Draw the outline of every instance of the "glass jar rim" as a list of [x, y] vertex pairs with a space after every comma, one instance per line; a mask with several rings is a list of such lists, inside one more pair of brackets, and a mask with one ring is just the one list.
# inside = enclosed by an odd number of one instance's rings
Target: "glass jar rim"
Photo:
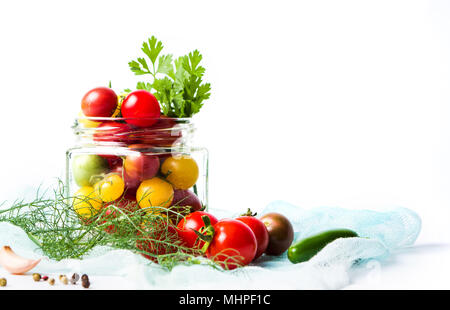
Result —
[[77, 121], [82, 120], [84, 120], [96, 122], [103, 122], [112, 121], [110, 122], [118, 121], [137, 120], [141, 120], [146, 121], [155, 120], [174, 121], [178, 123], [192, 123], [192, 118], [167, 117], [130, 117], [124, 118], [126, 117], [95, 117], [81, 116], [76, 118]]
[[[169, 117], [149, 118], [135, 117], [137, 118], [111, 117], [93, 117], [79, 116], [72, 127], [79, 143], [85, 143], [99, 145], [108, 145], [117, 146], [137, 144], [149, 144], [158, 147], [169, 147], [187, 143], [192, 138], [195, 128], [191, 118], [173, 118]], [[143, 125], [136, 124], [137, 121], [145, 124]], [[146, 125], [145, 122], [152, 123]]]

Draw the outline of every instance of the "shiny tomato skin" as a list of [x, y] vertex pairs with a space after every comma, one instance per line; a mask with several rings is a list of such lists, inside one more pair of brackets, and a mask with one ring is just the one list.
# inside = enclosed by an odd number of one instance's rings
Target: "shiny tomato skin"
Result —
[[127, 123], [143, 128], [144, 127], [149, 127], [156, 123], [161, 114], [160, 113], [160, 107], [159, 103], [154, 95], [149, 92], [145, 90], [136, 90], [127, 95], [123, 102], [121, 106], [121, 111], [122, 115]]
[[159, 177], [153, 177], [153, 178], [144, 180], [139, 186], [136, 193], [136, 199], [139, 203], [140, 207], [148, 212], [153, 213], [156, 209], [166, 208], [170, 206], [173, 200], [174, 189], [172, 185], [163, 179]]
[[255, 235], [248, 225], [240, 221], [233, 219], [224, 219], [213, 225], [215, 233], [212, 240], [206, 252], [206, 256], [219, 264], [225, 269], [231, 270], [241, 266], [247, 265], [254, 259], [257, 249], [257, 241]]
[[127, 155], [125, 159], [123, 164], [124, 172], [128, 180], [136, 182], [141, 181], [155, 177], [159, 170], [160, 164], [159, 157], [154, 155], [147, 155], [141, 152], [137, 152], [134, 154]]
[[198, 231], [205, 226], [202, 217], [204, 215], [208, 216], [211, 222], [211, 225], [215, 225], [218, 221], [216, 217], [209, 213], [202, 211], [197, 211], [188, 215], [184, 218], [178, 223], [177, 228], [178, 234], [186, 247], [199, 249], [203, 246], [204, 242], [200, 240], [197, 241], [197, 236], [194, 230]]
[[284, 253], [289, 248], [293, 241], [294, 237], [294, 231], [293, 227], [291, 223], [287, 217], [279, 213], [272, 212], [264, 215], [259, 219], [266, 225], [269, 235], [269, 243], [265, 253], [268, 255], [280, 255]]
[[180, 189], [188, 189], [192, 187], [197, 182], [199, 175], [199, 168], [197, 163], [191, 156], [187, 155], [182, 155], [178, 156], [174, 156], [167, 158], [161, 166], [161, 172], [166, 178], [175, 188]]
[[200, 199], [193, 192], [189, 190], [185, 190], [175, 189], [174, 192], [174, 197], [172, 202], [172, 206], [177, 206], [184, 207], [188, 206], [191, 207], [191, 212], [193, 212], [198, 211], [202, 209], [202, 205]]
[[118, 104], [118, 97], [112, 89], [105, 87], [98, 87], [93, 89], [86, 93], [82, 99], [81, 107], [84, 115], [88, 117], [111, 117], [116, 109]]
[[257, 242], [257, 250], [254, 259], [255, 261], [259, 257], [266, 251], [269, 241], [269, 234], [267, 229], [265, 225], [262, 221], [255, 217], [251, 216], [242, 216], [235, 219], [248, 225], [255, 235]]
[[170, 209], [175, 212], [171, 212], [168, 217], [176, 224], [187, 215], [193, 212], [202, 210], [203, 208], [202, 204], [200, 200], [195, 193], [189, 190], [184, 190], [174, 189], [174, 195], [172, 203]]

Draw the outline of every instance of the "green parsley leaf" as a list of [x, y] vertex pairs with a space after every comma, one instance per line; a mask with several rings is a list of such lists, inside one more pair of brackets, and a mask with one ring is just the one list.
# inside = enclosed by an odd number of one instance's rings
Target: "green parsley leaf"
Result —
[[157, 40], [155, 36], [152, 36], [149, 40], [148, 38], [148, 43], [146, 42], [143, 43], [142, 51], [148, 56], [153, 64], [155, 64], [157, 58], [163, 48], [162, 42]]
[[157, 73], [168, 74], [172, 69], [173, 71], [172, 57], [171, 53], [167, 55], [165, 55], [159, 56], [158, 63]]
[[149, 68], [145, 59], [143, 58], [139, 58], [137, 59], [138, 61], [147, 72], [150, 72]]
[[202, 107], [205, 100], [209, 99], [211, 90], [211, 85], [202, 81], [205, 72], [205, 68], [199, 64], [203, 57], [198, 50], [194, 50], [187, 55], [178, 57], [174, 60], [172, 54], [160, 55], [164, 45], [153, 36], [148, 41], [143, 43], [142, 50], [151, 62], [151, 67], [144, 57], [129, 62], [130, 70], [136, 75], [150, 74], [153, 79], [149, 82], [138, 82], [136, 88], [143, 89], [153, 93], [160, 103], [162, 114], [171, 117], [190, 117], [199, 112]]
[[135, 75], [141, 75], [148, 74], [151, 72], [145, 71], [141, 68], [140, 63], [139, 63], [135, 61], [132, 61], [128, 63], [129, 66], [131, 71], [135, 73]]
[[200, 51], [196, 50], [183, 57], [183, 68], [191, 75], [197, 76], [197, 77], [201, 78], [205, 72], [205, 68], [201, 66], [199, 66], [200, 61], [202, 60], [202, 55], [198, 52]]
[[142, 82], [138, 82], [136, 88], [137, 89], [141, 89], [146, 90], [150, 92], [152, 89], [152, 85], [149, 83]]

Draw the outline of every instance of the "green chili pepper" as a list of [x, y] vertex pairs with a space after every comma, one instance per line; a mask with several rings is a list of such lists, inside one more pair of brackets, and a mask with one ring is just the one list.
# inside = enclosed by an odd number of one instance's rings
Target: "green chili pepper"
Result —
[[357, 233], [351, 230], [347, 229], [334, 229], [317, 234], [301, 240], [290, 246], [288, 250], [288, 259], [293, 263], [299, 263], [307, 261], [315, 255], [321, 250], [329, 243], [339, 238], [358, 237]]

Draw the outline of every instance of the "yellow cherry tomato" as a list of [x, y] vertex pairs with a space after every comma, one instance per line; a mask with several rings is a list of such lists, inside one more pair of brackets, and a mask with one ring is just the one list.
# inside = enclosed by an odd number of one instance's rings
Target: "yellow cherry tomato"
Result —
[[78, 115], [79, 119], [79, 122], [86, 128], [94, 128], [98, 127], [101, 123], [102, 122], [91, 121], [93, 120], [86, 119], [86, 117], [81, 110]]
[[84, 186], [79, 189], [74, 195], [73, 202], [73, 207], [76, 213], [84, 218], [88, 218], [92, 216], [97, 213], [97, 212], [101, 207], [101, 201], [96, 196], [94, 188], [90, 186]]
[[166, 176], [167, 181], [169, 181], [175, 188], [180, 189], [188, 189], [193, 186], [196, 182], [198, 178], [199, 173], [199, 169], [197, 164], [193, 158], [187, 155], [183, 155], [179, 156], [175, 156], [167, 158], [162, 164], [161, 169], [162, 174]]
[[94, 188], [96, 196], [100, 198], [104, 202], [111, 202], [116, 200], [121, 197], [124, 191], [125, 185], [124, 181], [120, 175], [116, 174], [110, 174], [105, 176], [102, 180], [94, 184]]
[[155, 178], [148, 179], [142, 182], [137, 190], [136, 194], [136, 198], [141, 208], [158, 207], [169, 207], [172, 202], [174, 194], [174, 190], [171, 184], [157, 177], [153, 177]]

